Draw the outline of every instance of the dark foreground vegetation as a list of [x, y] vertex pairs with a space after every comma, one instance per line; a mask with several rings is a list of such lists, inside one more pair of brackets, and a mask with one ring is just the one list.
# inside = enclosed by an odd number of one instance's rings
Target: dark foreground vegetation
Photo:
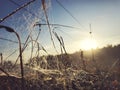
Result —
[[[25, 75], [24, 84], [24, 89], [27, 90], [120, 90], [120, 71], [119, 73], [120, 65], [120, 45], [116, 46], [112, 46], [110, 45], [108, 46], [94, 51], [94, 62], [91, 58], [91, 54], [89, 51], [85, 51], [83, 57], [84, 58], [81, 58], [81, 53], [79, 52], [77, 52], [73, 54], [66, 54], [54, 56], [53, 55], [37, 57], [32, 58], [29, 62], [24, 65], [24, 71]], [[20, 70], [19, 65], [15, 65], [13, 69], [13, 63], [9, 61], [7, 61], [3, 64], [2, 63], [1, 68], [6, 71], [9, 75], [5, 75], [1, 70], [0, 83], [0, 90], [21, 90], [21, 85]], [[83, 65], [83, 60], [81, 60], [84, 59], [85, 65]]]

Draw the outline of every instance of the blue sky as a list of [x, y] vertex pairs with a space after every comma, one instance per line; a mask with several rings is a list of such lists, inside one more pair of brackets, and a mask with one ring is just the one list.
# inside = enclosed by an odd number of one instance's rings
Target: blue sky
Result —
[[[74, 20], [56, 1], [57, 0], [46, 0], [47, 4], [47, 12], [50, 24], [51, 23], [53, 23], [67, 25], [79, 28], [81, 29], [66, 28], [64, 27], [59, 27], [55, 28], [55, 30], [58, 34], [59, 35], [63, 37], [65, 42], [66, 48], [68, 52], [72, 52], [79, 51], [81, 48], [81, 41], [87, 38], [90, 38], [89, 32], [90, 28], [89, 29], [89, 24], [91, 24], [93, 33], [93, 37], [96, 41], [98, 47], [102, 47], [111, 44], [115, 45], [120, 43], [120, 35], [119, 37], [120, 31], [120, 4], [120, 0], [58, 0], [65, 8], [69, 10], [72, 14], [79, 22], [79, 23]], [[25, 41], [30, 29], [33, 29], [32, 25], [36, 22], [46, 23], [40, 19], [41, 18], [45, 19], [44, 14], [41, 8], [41, 0], [37, 0], [25, 8], [27, 9], [31, 12], [37, 15], [39, 18], [37, 18], [32, 15], [31, 15], [26, 11], [22, 9], [15, 14], [8, 18], [3, 22], [0, 24], [9, 26], [13, 28], [20, 34], [23, 43]], [[42, 31], [41, 33], [38, 41], [47, 49], [49, 53], [55, 53], [55, 50], [52, 49], [52, 46], [48, 30], [48, 28], [44, 26], [42, 26]], [[0, 13], [1, 11], [0, 18], [6, 17], [5, 16], [20, 6], [15, 5], [8, 0], [2, 0], [0, 3]], [[17, 45], [6, 41], [0, 40], [0, 52], [4, 52], [7, 56], [8, 55], [17, 48]], [[17, 40], [14, 36], [4, 31], [0, 31], [0, 37], [12, 39], [10, 40]], [[29, 1], [30, 0], [12, 0], [14, 1], [21, 5]], [[35, 39], [38, 32], [38, 28], [34, 28], [34, 30], [32, 34], [33, 38]], [[56, 46], [59, 52], [59, 44], [57, 40], [55, 39]], [[54, 27], [50, 28], [53, 29]], [[30, 48], [26, 49], [29, 50], [29, 49]]]

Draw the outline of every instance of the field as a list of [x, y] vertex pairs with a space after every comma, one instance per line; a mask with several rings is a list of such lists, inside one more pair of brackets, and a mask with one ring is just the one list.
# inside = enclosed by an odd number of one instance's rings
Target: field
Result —
[[[117, 62], [113, 67], [114, 61], [111, 61], [111, 67], [109, 61], [106, 61], [108, 60], [102, 62], [98, 60], [96, 62], [98, 65], [98, 67], [96, 68], [93, 61], [88, 60], [87, 62], [86, 60], [86, 70], [83, 66], [82, 60], [81, 60], [79, 56], [80, 52], [77, 52], [73, 54], [66, 54], [54, 56], [53, 55], [38, 57], [34, 57], [30, 62], [25, 64], [24, 66], [24, 89], [27, 90], [70, 90], [119, 90], [120, 88], [120, 77], [118, 61]], [[0, 90], [21, 90], [21, 88], [23, 88], [21, 85], [20, 69], [19, 64], [15, 65], [14, 68], [10, 66], [12, 66], [12, 62], [8, 61], [10, 62], [5, 62], [3, 66], [5, 71], [8, 71], [6, 72], [10, 75], [7, 75], [1, 72], [0, 81]], [[102, 66], [100, 68], [99, 64], [100, 62]], [[56, 60], [56, 56], [57, 58], [59, 60]], [[89, 57], [89, 54], [88, 56], [85, 57]]]

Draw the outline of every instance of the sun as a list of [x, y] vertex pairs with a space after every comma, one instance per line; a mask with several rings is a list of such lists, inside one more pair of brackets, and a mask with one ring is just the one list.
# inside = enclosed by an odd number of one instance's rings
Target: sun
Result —
[[95, 40], [90, 39], [86, 39], [82, 41], [81, 42], [81, 46], [80, 44], [81, 48], [81, 49], [86, 50], [96, 49], [97, 48], [97, 44]]

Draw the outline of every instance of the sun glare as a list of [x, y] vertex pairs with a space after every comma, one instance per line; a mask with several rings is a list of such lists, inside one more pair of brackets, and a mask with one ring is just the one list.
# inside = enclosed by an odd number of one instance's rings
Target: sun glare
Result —
[[97, 44], [95, 40], [87, 39], [85, 41], [84, 39], [81, 43], [81, 49], [85, 50], [96, 49], [97, 48]]

